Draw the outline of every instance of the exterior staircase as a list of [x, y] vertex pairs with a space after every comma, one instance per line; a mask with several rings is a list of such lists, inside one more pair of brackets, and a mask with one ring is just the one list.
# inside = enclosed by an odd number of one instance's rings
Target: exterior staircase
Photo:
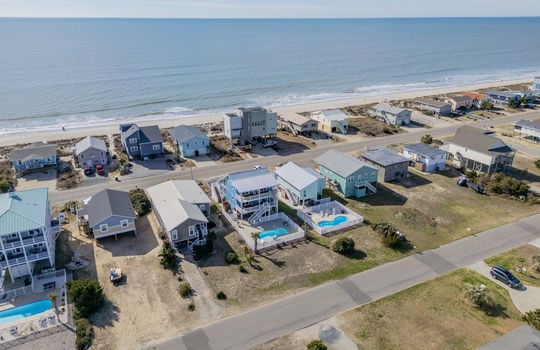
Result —
[[356, 183], [357, 186], [365, 186], [372, 194], [377, 193], [377, 191], [376, 187], [372, 185], [372, 184], [367, 181], [361, 181]]
[[291, 193], [287, 188], [284, 188], [285, 192], [287, 196], [287, 197], [292, 204], [293, 202], [293, 205], [297, 205], [298, 203], [298, 198]]
[[264, 203], [258, 210], [253, 213], [249, 219], [250, 224], [253, 225], [257, 223], [263, 216], [271, 214], [270, 213], [270, 206], [268, 203]]

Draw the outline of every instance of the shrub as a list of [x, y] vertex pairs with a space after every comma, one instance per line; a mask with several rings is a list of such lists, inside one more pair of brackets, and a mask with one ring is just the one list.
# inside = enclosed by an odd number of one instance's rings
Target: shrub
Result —
[[539, 159], [535, 161], [535, 166], [540, 169], [540, 159]]
[[0, 192], [4, 193], [8, 191], [10, 189], [11, 185], [11, 183], [5, 180], [1, 181], [0, 182]]
[[538, 330], [540, 330], [540, 309], [536, 309], [525, 313], [524, 317], [523, 315], [523, 320], [529, 324], [531, 326], [537, 329]]
[[211, 239], [207, 239], [205, 244], [203, 245], [197, 245], [193, 246], [193, 256], [195, 260], [199, 260], [205, 257], [210, 254], [213, 250], [213, 242]]
[[488, 190], [489, 190], [497, 194], [503, 194], [515, 197], [525, 196], [526, 197], [529, 191], [530, 187], [525, 182], [517, 180], [511, 177], [505, 175], [501, 173], [497, 173], [492, 175], [482, 175], [479, 180], [486, 183]]
[[327, 346], [320, 340], [317, 339], [310, 342], [307, 346], [307, 350], [327, 350]]
[[75, 341], [77, 350], [84, 350], [88, 348], [92, 340], [93, 334], [93, 330], [91, 325], [88, 319], [84, 318], [80, 318], [75, 321], [76, 335], [76, 339]]
[[344, 255], [352, 253], [354, 250], [355, 244], [354, 240], [350, 237], [341, 237], [334, 242], [332, 248], [334, 252]]
[[75, 307], [74, 314], [76, 318], [85, 318], [98, 310], [100, 306], [104, 303], [105, 299], [102, 288], [97, 280], [81, 279], [83, 280], [76, 280], [71, 282], [67, 282], [68, 294], [68, 298], [73, 302]]
[[382, 243], [389, 247], [393, 249], [397, 249], [401, 247], [405, 240], [404, 238], [392, 224], [384, 222], [380, 223], [371, 223], [372, 229], [382, 235]]
[[239, 258], [237, 254], [235, 252], [231, 251], [225, 255], [225, 261], [229, 264], [235, 264], [239, 262]]
[[221, 300], [225, 300], [227, 299], [227, 295], [222, 291], [218, 292], [216, 295], [217, 299]]
[[488, 308], [493, 307], [495, 303], [491, 295], [487, 289], [484, 285], [475, 285], [465, 284], [466, 291], [465, 292], [465, 297], [472, 303], [477, 306], [481, 308]]
[[161, 257], [160, 262], [161, 265], [165, 268], [173, 268], [177, 265], [176, 256], [174, 250], [169, 242], [164, 242], [164, 244], [162, 248], [162, 252], [157, 256]]
[[433, 142], [433, 138], [430, 134], [426, 134], [421, 137], [421, 142], [425, 144], [432, 144]]
[[248, 272], [243, 264], [239, 264], [238, 267], [239, 271], [242, 273], [246, 273]]
[[129, 191], [129, 196], [136, 214], [140, 217], [145, 215], [150, 212], [151, 208], [151, 204], [143, 189], [136, 189]]
[[484, 110], [491, 110], [493, 107], [493, 103], [492, 103], [488, 101], [482, 101], [481, 105], [481, 109]]
[[179, 285], [178, 290], [179, 293], [182, 298], [187, 298], [191, 296], [193, 291], [192, 287], [191, 286], [188, 282], [184, 282]]
[[187, 309], [190, 311], [194, 311], [195, 309], [195, 304], [192, 302], [188, 304]]

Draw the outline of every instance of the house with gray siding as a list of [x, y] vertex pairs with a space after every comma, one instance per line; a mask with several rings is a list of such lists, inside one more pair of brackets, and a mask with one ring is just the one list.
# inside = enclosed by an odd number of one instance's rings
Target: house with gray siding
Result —
[[379, 176], [381, 176], [385, 182], [399, 179], [405, 177], [408, 173], [408, 169], [409, 159], [400, 155], [396, 152], [387, 148], [383, 148], [364, 152], [361, 156], [364, 161], [379, 169]]
[[322, 192], [326, 184], [326, 179], [310, 167], [301, 168], [292, 162], [289, 162], [275, 170], [274, 174], [279, 184], [279, 189], [285, 196], [292, 205], [304, 205], [310, 202], [314, 203], [317, 200], [322, 198]]
[[379, 103], [372, 108], [367, 111], [369, 115], [378, 119], [388, 124], [396, 126], [405, 125], [410, 124], [411, 120], [411, 111], [406, 109], [401, 108], [391, 105], [387, 103]]
[[418, 109], [433, 113], [433, 114], [441, 116], [448, 116], [451, 112], [453, 106], [449, 103], [442, 102], [429, 98], [420, 98], [415, 101], [414, 104]]
[[88, 227], [92, 230], [94, 237], [97, 239], [125, 233], [136, 233], [136, 228], [135, 221], [136, 215], [129, 196], [127, 192], [110, 189], [104, 189], [91, 196], [91, 197], [84, 201], [84, 206], [77, 211], [77, 216], [88, 223]]
[[146, 190], [160, 224], [170, 241], [174, 244], [182, 246], [187, 246], [190, 250], [195, 245], [201, 245], [206, 243], [206, 238], [208, 233], [207, 226], [208, 221], [207, 217], [210, 213], [210, 205], [211, 201], [194, 180], [170, 180], [163, 183], [150, 187]]
[[403, 153], [405, 157], [409, 159], [418, 170], [426, 172], [434, 172], [444, 170], [446, 169], [446, 165], [449, 155], [447, 151], [422, 143], [417, 143], [415, 144], [410, 144], [403, 146]]
[[269, 111], [261, 107], [253, 107], [251, 108], [240, 108], [238, 113], [229, 113], [224, 116], [224, 133], [226, 137], [230, 139], [232, 143], [239, 143], [243, 145], [256, 142], [260, 139], [277, 137], [277, 113]]
[[515, 103], [519, 103], [523, 98], [525, 101], [525, 105], [533, 106], [534, 102], [534, 97], [531, 91], [487, 91], [488, 100], [494, 104], [508, 105], [512, 99]]
[[121, 141], [125, 151], [129, 158], [135, 158], [143, 160], [147, 160], [150, 158], [163, 156], [163, 142], [161, 133], [158, 125], [140, 127], [136, 124], [124, 124], [120, 125], [121, 137]]
[[57, 159], [56, 144], [49, 144], [38, 142], [19, 148], [13, 149], [10, 154], [10, 159], [18, 176], [22, 176], [25, 171], [35, 169], [51, 166], [57, 166]]
[[80, 167], [94, 167], [99, 164], [102, 165], [107, 165], [109, 162], [109, 153], [105, 141], [95, 137], [89, 136], [78, 142], [75, 146], [74, 151], [76, 162]]
[[523, 137], [528, 140], [538, 142], [540, 141], [540, 122], [528, 120], [521, 120], [516, 122], [514, 126], [514, 132], [518, 134], [520, 138]]
[[299, 134], [304, 135], [309, 135], [314, 132], [318, 131], [318, 122], [306, 116], [297, 113], [291, 112], [284, 112], [279, 115], [278, 124], [282, 127], [287, 129], [292, 132], [295, 136]]
[[189, 125], [181, 125], [169, 130], [170, 137], [178, 152], [183, 157], [192, 157], [202, 155], [210, 154], [210, 141], [208, 136], [196, 127]]

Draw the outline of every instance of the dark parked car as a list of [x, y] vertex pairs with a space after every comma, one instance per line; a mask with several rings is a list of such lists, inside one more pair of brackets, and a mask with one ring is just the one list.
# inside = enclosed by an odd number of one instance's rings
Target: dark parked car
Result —
[[498, 265], [496, 265], [491, 269], [490, 273], [492, 277], [510, 286], [511, 288], [520, 289], [522, 288], [522, 285], [520, 281], [511, 273], [506, 269]]
[[87, 176], [89, 176], [93, 174], [92, 168], [88, 166], [87, 165], [84, 169], [84, 174]]

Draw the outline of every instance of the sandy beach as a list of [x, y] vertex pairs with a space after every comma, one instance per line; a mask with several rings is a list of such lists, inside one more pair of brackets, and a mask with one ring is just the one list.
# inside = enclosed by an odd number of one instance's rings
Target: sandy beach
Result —
[[[328, 109], [341, 108], [353, 105], [361, 105], [386, 101], [403, 100], [427, 96], [443, 94], [448, 94], [472, 90], [477, 90], [510, 85], [530, 83], [532, 79], [522, 79], [518, 80], [501, 80], [501, 81], [432, 89], [417, 90], [374, 96], [361, 97], [346, 99], [323, 101], [277, 107], [271, 109], [279, 113], [288, 112], [303, 112]], [[92, 128], [76, 128], [54, 131], [24, 133], [4, 135], [0, 138], [0, 146], [14, 145], [20, 143], [26, 143], [42, 141], [45, 142], [64, 139], [83, 137], [93, 135], [111, 135], [119, 132], [118, 125], [109, 125]], [[149, 120], [145, 122], [138, 122], [139, 125], [153, 125], [158, 124], [160, 128], [167, 128], [174, 127], [181, 124], [189, 125], [218, 122], [222, 122], [222, 114], [205, 115], [162, 120], [156, 119]]]

